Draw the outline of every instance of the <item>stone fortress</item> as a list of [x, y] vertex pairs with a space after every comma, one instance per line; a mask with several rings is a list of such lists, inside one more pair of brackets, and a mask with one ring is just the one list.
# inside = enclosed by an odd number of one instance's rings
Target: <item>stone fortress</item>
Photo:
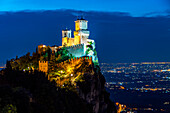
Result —
[[[62, 30], [62, 46], [51, 46], [50, 48], [53, 53], [54, 53], [58, 52], [56, 51], [64, 47], [76, 58], [85, 57], [91, 57], [92, 61], [94, 62], [98, 62], [97, 54], [96, 56], [95, 54], [95, 41], [91, 39], [89, 39], [90, 32], [88, 30], [88, 21], [82, 18], [75, 20], [75, 26], [74, 37], [72, 37], [72, 31], [69, 29]], [[43, 61], [45, 62], [39, 61], [39, 70], [45, 72], [49, 71], [47, 69], [48, 61]], [[42, 44], [38, 46], [38, 53], [41, 54], [41, 53], [46, 51], [47, 50], [47, 46]]]

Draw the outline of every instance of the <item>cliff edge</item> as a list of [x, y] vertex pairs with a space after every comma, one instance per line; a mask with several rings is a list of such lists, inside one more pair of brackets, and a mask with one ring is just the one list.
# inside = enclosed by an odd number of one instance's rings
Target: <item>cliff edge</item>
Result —
[[[105, 86], [105, 79], [104, 77], [99, 70], [95, 70], [95, 73], [88, 74], [84, 74], [84, 79], [85, 81], [80, 83], [79, 81], [77, 84], [77, 85], [79, 88], [79, 90], [78, 90], [80, 98], [84, 99], [90, 106], [93, 112], [94, 113], [116, 113], [116, 108], [114, 104], [110, 99], [110, 94], [106, 92], [105, 88], [104, 84]], [[100, 69], [99, 66], [98, 69]]]

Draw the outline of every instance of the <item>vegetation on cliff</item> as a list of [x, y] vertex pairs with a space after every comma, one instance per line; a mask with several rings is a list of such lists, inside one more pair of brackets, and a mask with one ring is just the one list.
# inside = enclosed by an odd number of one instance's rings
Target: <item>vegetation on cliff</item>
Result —
[[[29, 52], [25, 55], [20, 57], [21, 58], [16, 57], [16, 59], [11, 59], [9, 62], [13, 70], [27, 71], [38, 70], [38, 62], [41, 61], [48, 61], [48, 78], [50, 81], [54, 81], [56, 82], [58, 86], [63, 87], [70, 86], [70, 85], [74, 87], [76, 86], [76, 82], [79, 81], [83, 81], [83, 74], [89, 72], [87, 73], [92, 73], [93, 70], [92, 63], [90, 65], [89, 63], [86, 59], [86, 57], [83, 59], [72, 62], [74, 63], [69, 62], [69, 59], [77, 59], [73, 57], [65, 47], [58, 49], [56, 53], [52, 52], [50, 48], [48, 46], [46, 50], [40, 54], [38, 54], [37, 50], [36, 52], [32, 54], [32, 57]], [[63, 62], [65, 61], [64, 65], [60, 63]]]
[[[0, 75], [0, 91], [2, 88], [2, 92], [0, 95], [0, 111], [4, 111], [2, 113], [14, 112], [23, 113], [38, 113], [36, 112], [45, 113], [105, 113], [115, 113], [116, 111], [115, 106], [114, 108], [114, 103], [109, 100], [109, 95], [106, 91], [104, 86], [105, 82], [105, 78], [103, 76], [100, 72], [100, 68], [97, 64], [95, 65], [90, 57], [75, 58], [63, 47], [55, 53], [48, 49], [40, 54], [37, 52], [30, 56], [30, 52], [19, 58], [13, 59], [7, 62], [7, 68], [2, 75]], [[48, 73], [38, 72], [38, 60], [48, 61]]]
[[3, 75], [0, 75], [0, 92], [1, 90], [0, 97], [0, 113], [52, 113], [81, 113], [87, 113], [91, 110], [88, 110], [88, 105], [79, 97], [77, 93], [72, 91], [57, 87], [55, 82], [50, 82], [46, 76], [44, 75], [46, 74], [37, 71], [31, 72], [27, 72], [12, 70], [6, 69]]
[[60, 49], [55, 53], [54, 54], [48, 46], [46, 51], [41, 53], [42, 54], [38, 54], [38, 51], [34, 52], [32, 55], [28, 52], [26, 55], [22, 56], [19, 59], [18, 56], [14, 59], [11, 59], [10, 62], [13, 70], [31, 70], [38, 69], [38, 61], [49, 61], [55, 63], [55, 64], [60, 63], [69, 59], [73, 58], [74, 56], [71, 55], [73, 54], [70, 54], [68, 50], [67, 51], [65, 47], [64, 47]]
[[[101, 73], [100, 72], [96, 73], [98, 71], [94, 69], [95, 73], [88, 74], [90, 73], [87, 73], [81, 76], [83, 81], [78, 80], [76, 81], [77, 85], [79, 88], [77, 91], [74, 87], [74, 90], [69, 88], [73, 87], [72, 86], [67, 84], [64, 88], [58, 87], [56, 82], [54, 81], [49, 81], [48, 78], [45, 73], [40, 72], [35, 70], [33, 71], [28, 71], [12, 70], [12, 67], [10, 66], [10, 62], [7, 62], [7, 69], [3, 70], [3, 75], [0, 74], [0, 91], [1, 89], [0, 98], [0, 113], [35, 113], [39, 112], [40, 113], [73, 113], [112, 113], [115, 111], [114, 106], [114, 104], [110, 101], [108, 93], [105, 90], [104, 86], [105, 80]], [[94, 93], [90, 100], [87, 98], [89, 94], [93, 93], [92, 89], [99, 93]], [[99, 103], [99, 108], [96, 112], [96, 105], [98, 105]], [[104, 108], [103, 105], [107, 105], [107, 108]], [[79, 67], [79, 69], [83, 68], [84, 67]]]

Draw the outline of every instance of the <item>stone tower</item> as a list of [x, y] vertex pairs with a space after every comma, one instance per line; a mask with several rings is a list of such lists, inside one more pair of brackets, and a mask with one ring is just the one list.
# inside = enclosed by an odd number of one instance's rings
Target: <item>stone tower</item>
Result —
[[66, 30], [62, 30], [62, 46], [66, 45], [64, 46], [70, 46], [74, 45], [74, 40], [75, 39], [71, 38], [71, 30], [65, 29]]
[[71, 38], [71, 30], [65, 29], [66, 30], [62, 30], [62, 38], [66, 37]]
[[74, 36], [75, 40], [74, 41], [74, 45], [81, 44], [85, 44], [86, 45], [87, 44], [87, 40], [89, 36], [88, 26], [87, 22], [88, 24], [88, 21], [82, 18], [81, 19], [77, 19], [75, 22], [75, 27]]

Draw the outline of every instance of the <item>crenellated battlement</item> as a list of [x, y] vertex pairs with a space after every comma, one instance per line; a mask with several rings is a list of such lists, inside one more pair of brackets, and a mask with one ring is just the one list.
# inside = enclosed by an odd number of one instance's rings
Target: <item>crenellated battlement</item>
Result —
[[[58, 67], [65, 64], [71, 65], [75, 65], [83, 61], [83, 60], [89, 63], [89, 65], [92, 65], [93, 64], [92, 59], [92, 57], [76, 57], [72, 58], [63, 62], [56, 64]], [[47, 73], [48, 72], [49, 62], [47, 61], [39, 61], [39, 71], [41, 71]]]
[[48, 63], [48, 61], [39, 61], [39, 63]]
[[[78, 45], [68, 46], [64, 47], [67, 49], [71, 49], [72, 48], [84, 46], [84, 44], [76, 44]], [[60, 49], [61, 49], [61, 48], [60, 47]]]

